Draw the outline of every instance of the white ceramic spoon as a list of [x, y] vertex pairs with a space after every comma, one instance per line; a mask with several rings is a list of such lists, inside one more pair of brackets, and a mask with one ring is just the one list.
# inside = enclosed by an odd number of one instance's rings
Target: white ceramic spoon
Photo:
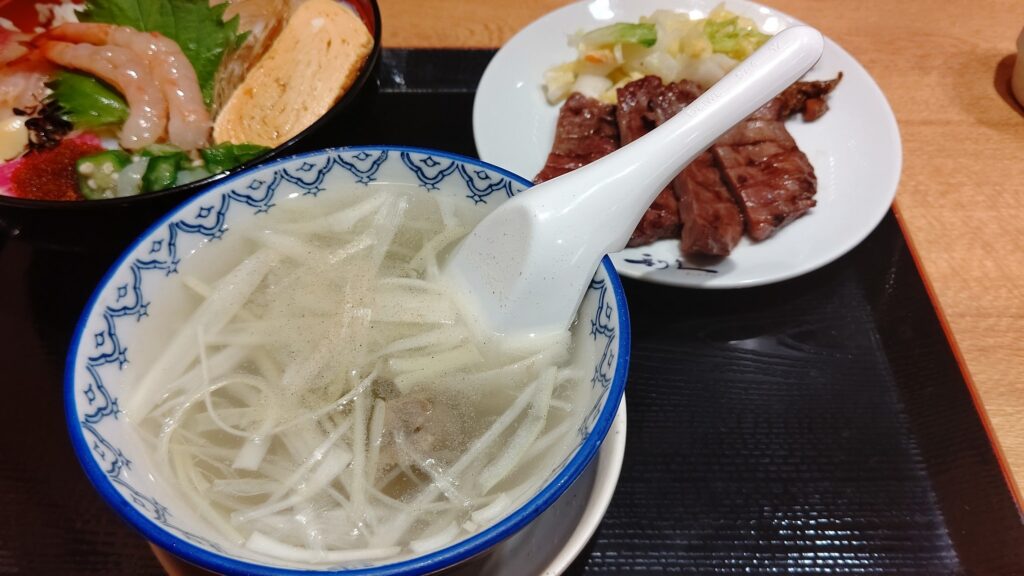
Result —
[[628, 145], [584, 167], [526, 190], [487, 215], [455, 249], [442, 268], [445, 279], [466, 295], [483, 328], [504, 335], [531, 335], [569, 327], [589, 282], [604, 255], [624, 248], [635, 227], [654, 198], [680, 171], [724, 133], [805, 74], [821, 57], [824, 42], [819, 32], [805, 25], [784, 29], [668, 122]]

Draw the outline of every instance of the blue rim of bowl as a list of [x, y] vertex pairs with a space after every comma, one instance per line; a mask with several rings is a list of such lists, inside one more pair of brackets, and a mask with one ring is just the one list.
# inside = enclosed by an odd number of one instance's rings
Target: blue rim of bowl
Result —
[[323, 149], [281, 158], [234, 173], [216, 181], [214, 185], [186, 200], [156, 222], [127, 247], [97, 284], [75, 328], [65, 365], [64, 384], [65, 413], [74, 452], [89, 480], [108, 504], [150, 542], [197, 566], [225, 574], [281, 575], [308, 576], [331, 574], [383, 576], [401, 574], [427, 574], [459, 564], [480, 554], [522, 529], [551, 505], [578, 477], [596, 454], [612, 424], [624, 390], [629, 361], [631, 340], [628, 310], [621, 281], [607, 255], [601, 261], [618, 307], [619, 344], [615, 370], [603, 407], [586, 439], [563, 469], [540, 492], [501, 521], [473, 536], [443, 549], [405, 561], [367, 568], [344, 570], [311, 570], [282, 568], [236, 560], [194, 545], [171, 533], [139, 512], [113, 485], [92, 456], [78, 417], [75, 390], [76, 359], [88, 319], [108, 284], [133, 252], [149, 237], [206, 195], [252, 173], [304, 158], [360, 150], [380, 150], [419, 153], [443, 157], [491, 170], [527, 187], [533, 184], [518, 175], [480, 160], [452, 153], [417, 147], [366, 145]]

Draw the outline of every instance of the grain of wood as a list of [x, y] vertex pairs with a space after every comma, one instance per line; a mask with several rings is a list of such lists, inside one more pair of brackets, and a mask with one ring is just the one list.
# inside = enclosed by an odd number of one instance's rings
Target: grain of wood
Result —
[[[973, 3], [926, 0], [868, 0], [857, 2], [834, 0], [777, 0], [770, 5], [814, 25], [845, 48], [871, 72], [887, 96], [899, 122], [904, 148], [904, 169], [896, 202], [902, 219], [982, 403], [1014, 477], [1024, 481], [1024, 292], [1024, 229], [1017, 224], [1024, 205], [1024, 113], [1004, 99], [1017, 35], [1024, 24], [1024, 5], [1018, 0], [988, 0]], [[502, 44], [523, 26], [567, 2], [552, 0], [490, 1], [486, 2], [381, 0], [385, 46], [415, 48], [494, 48]]]

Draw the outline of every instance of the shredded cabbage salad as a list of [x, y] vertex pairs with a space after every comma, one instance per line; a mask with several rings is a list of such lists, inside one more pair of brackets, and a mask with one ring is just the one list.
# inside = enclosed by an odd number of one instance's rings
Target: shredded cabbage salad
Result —
[[571, 36], [569, 45], [577, 47], [578, 59], [555, 66], [544, 73], [545, 92], [549, 103], [556, 104], [576, 91], [609, 103], [616, 103], [616, 88], [648, 75], [658, 75], [665, 83], [688, 79], [706, 87], [712, 85], [771, 37], [759, 30], [754, 22], [729, 11], [719, 4], [706, 18], [691, 18], [689, 14], [661, 9], [635, 23], [618, 23]]

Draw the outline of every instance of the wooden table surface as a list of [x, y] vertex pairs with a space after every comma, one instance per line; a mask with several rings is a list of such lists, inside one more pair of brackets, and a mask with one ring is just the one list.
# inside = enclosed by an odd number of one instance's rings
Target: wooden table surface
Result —
[[[1024, 2], [1017, 0], [952, 1], [926, 0], [772, 0], [772, 6], [820, 29], [859, 60], [879, 83], [896, 114], [904, 146], [904, 165], [896, 202], [897, 212], [913, 247], [977, 396], [1020, 495], [1020, 481], [1024, 481], [1024, 242], [1024, 230], [1017, 222], [1024, 210], [1024, 110], [1009, 95], [1008, 80], [1015, 56], [1017, 36], [1024, 24]], [[529, 22], [568, 2], [561, 0], [485, 0], [477, 3], [460, 0], [380, 0], [383, 24], [383, 42], [386, 47], [423, 48], [496, 48]]]

